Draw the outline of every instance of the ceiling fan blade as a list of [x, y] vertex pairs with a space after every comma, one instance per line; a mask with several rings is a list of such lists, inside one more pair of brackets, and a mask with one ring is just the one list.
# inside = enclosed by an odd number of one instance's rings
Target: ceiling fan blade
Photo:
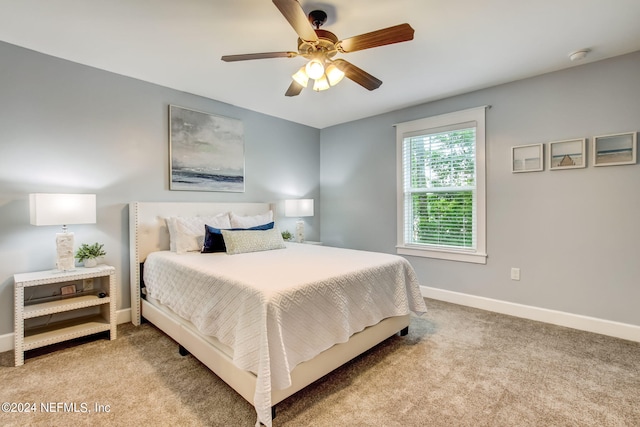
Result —
[[316, 42], [319, 40], [307, 16], [303, 10], [300, 4], [297, 0], [273, 0], [273, 2], [296, 32], [302, 40], [310, 42], [311, 41]]
[[265, 53], [244, 54], [234, 55], [226, 55], [221, 57], [221, 61], [230, 62], [248, 60], [262, 59], [275, 58], [279, 58], [283, 57], [290, 58], [297, 56], [299, 54], [296, 52], [269, 52]]
[[371, 91], [377, 89], [383, 82], [361, 69], [345, 60], [341, 59], [337, 59], [332, 62], [340, 69], [340, 70], [344, 72], [346, 77], [358, 84]]
[[376, 47], [412, 40], [414, 36], [414, 30], [409, 24], [406, 23], [387, 28], [356, 36], [343, 40], [338, 43], [338, 49], [345, 53]]
[[286, 96], [290, 97], [299, 95], [304, 88], [304, 87], [294, 80], [293, 80], [291, 84], [285, 94], [285, 96]]

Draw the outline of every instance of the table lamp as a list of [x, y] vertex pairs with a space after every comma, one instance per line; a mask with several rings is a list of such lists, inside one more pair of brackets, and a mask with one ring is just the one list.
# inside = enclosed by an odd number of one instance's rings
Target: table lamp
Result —
[[285, 217], [295, 217], [299, 218], [296, 223], [295, 238], [296, 242], [300, 243], [304, 242], [304, 222], [301, 217], [310, 217], [314, 215], [314, 199], [293, 199], [291, 200], [285, 200]]
[[38, 226], [62, 225], [62, 232], [56, 234], [56, 247], [57, 251], [56, 268], [62, 271], [73, 270], [75, 266], [74, 251], [74, 234], [66, 229], [68, 224], [96, 224], [96, 194], [53, 194], [35, 193], [30, 195], [30, 224]]

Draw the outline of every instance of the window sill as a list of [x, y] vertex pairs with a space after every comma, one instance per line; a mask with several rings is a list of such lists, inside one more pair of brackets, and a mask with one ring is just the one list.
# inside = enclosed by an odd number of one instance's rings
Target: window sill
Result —
[[463, 262], [481, 264], [486, 264], [487, 255], [483, 253], [441, 250], [416, 248], [417, 247], [397, 246], [397, 253], [401, 255], [407, 255], [419, 257], [433, 258], [437, 259]]

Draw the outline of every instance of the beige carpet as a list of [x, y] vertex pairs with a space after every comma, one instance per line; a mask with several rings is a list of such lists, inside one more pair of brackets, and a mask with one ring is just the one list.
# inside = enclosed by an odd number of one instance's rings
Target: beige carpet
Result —
[[[408, 337], [393, 337], [326, 377], [278, 405], [275, 426], [640, 426], [640, 344], [431, 300], [426, 300], [430, 311], [422, 318], [414, 318]], [[12, 352], [0, 353], [0, 402], [36, 403], [35, 413], [0, 413], [0, 426], [250, 426], [255, 422], [254, 408], [191, 356], [179, 357], [176, 344], [149, 324], [137, 328], [128, 324], [119, 326], [119, 338], [113, 342], [103, 339], [92, 340], [73, 346], [63, 346], [54, 352], [31, 353], [24, 366], [14, 368]], [[109, 412], [95, 412], [96, 405], [100, 405]], [[60, 411], [44, 413], [42, 406]], [[63, 404], [79, 412], [65, 412]]]

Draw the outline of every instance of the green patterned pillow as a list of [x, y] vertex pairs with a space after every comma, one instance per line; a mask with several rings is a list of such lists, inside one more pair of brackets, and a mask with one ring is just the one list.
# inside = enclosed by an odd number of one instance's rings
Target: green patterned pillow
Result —
[[277, 228], [268, 230], [240, 230], [236, 231], [230, 230], [221, 230], [226, 248], [226, 252], [231, 255], [236, 254], [286, 248], [280, 232]]

